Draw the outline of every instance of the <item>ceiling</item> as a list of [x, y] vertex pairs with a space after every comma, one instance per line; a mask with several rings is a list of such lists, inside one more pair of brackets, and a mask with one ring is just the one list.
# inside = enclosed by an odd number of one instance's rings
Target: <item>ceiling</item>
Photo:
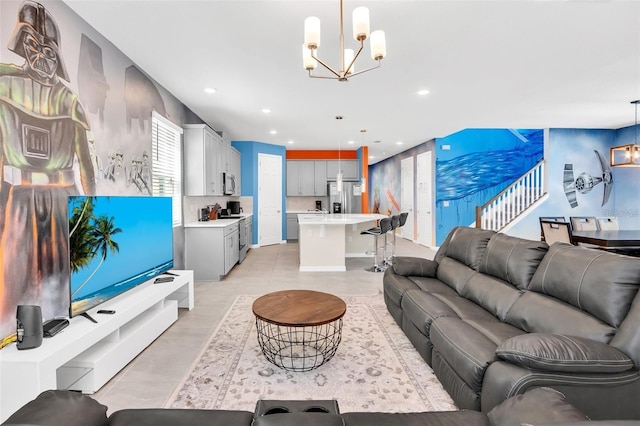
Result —
[[[419, 1], [345, 1], [345, 46], [356, 47], [351, 34], [351, 10], [364, 4], [370, 8], [371, 30], [382, 29], [386, 32], [387, 54], [380, 68], [351, 78], [348, 82], [309, 78], [302, 66], [301, 52], [304, 18], [312, 15], [321, 18], [322, 40], [318, 56], [338, 69], [339, 1], [153, 0], [64, 0], [68, 5], [115, 45], [135, 63], [214, 128], [228, 133], [232, 140], [250, 140], [285, 146], [289, 149], [353, 149], [368, 145], [371, 164], [428, 140], [468, 128], [618, 128], [635, 124], [634, 106], [629, 102], [640, 98], [640, 1], [607, 0]], [[368, 40], [356, 65], [359, 70], [375, 65], [369, 54]], [[206, 86], [218, 90], [214, 95], [203, 92]], [[426, 88], [430, 93], [421, 97], [415, 92]]]

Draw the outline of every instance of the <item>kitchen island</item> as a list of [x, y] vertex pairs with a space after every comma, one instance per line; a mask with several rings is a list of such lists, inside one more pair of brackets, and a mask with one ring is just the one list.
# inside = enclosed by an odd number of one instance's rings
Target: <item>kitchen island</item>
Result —
[[299, 247], [300, 271], [346, 271], [345, 257], [358, 257], [371, 256], [375, 249], [374, 237], [370, 235], [360, 235], [360, 232], [376, 226], [376, 222], [386, 216], [378, 214], [298, 214], [299, 236]]

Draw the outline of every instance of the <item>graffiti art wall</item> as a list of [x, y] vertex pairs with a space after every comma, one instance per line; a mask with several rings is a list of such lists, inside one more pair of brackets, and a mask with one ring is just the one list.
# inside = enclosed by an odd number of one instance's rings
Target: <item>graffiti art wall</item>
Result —
[[60, 1], [25, 1], [3, 0], [0, 4], [0, 141], [1, 145], [0, 214], [0, 337], [14, 333], [16, 306], [20, 304], [41, 305], [44, 319], [69, 315], [69, 265], [67, 241], [67, 196], [79, 194], [92, 195], [151, 195], [151, 112], [155, 111], [180, 126], [188, 119], [194, 123], [194, 114], [141, 70], [120, 51]]

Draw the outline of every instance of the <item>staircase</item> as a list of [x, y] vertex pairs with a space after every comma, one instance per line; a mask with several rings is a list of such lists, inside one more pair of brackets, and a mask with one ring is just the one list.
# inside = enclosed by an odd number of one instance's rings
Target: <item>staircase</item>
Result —
[[544, 177], [544, 159], [502, 191], [482, 206], [476, 206], [476, 220], [475, 224], [476, 228], [500, 231], [510, 224], [538, 201], [546, 195], [546, 187]]

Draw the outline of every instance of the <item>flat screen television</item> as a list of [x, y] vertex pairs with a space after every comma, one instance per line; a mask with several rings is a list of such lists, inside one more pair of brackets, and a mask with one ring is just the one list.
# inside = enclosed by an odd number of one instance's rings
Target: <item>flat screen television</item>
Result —
[[172, 201], [170, 197], [134, 196], [72, 196], [68, 197], [70, 284], [70, 318], [81, 314], [93, 320], [86, 312], [90, 309], [131, 289], [165, 272], [173, 267], [173, 242]]

